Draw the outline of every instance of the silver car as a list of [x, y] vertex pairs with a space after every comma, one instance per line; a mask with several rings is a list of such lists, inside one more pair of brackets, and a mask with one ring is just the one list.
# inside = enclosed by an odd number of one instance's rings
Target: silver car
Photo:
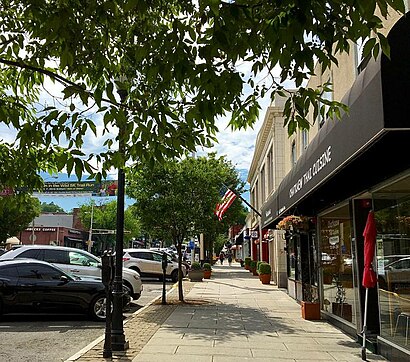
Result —
[[[101, 260], [92, 254], [80, 249], [59, 246], [43, 245], [24, 245], [16, 249], [9, 251], [0, 256], [0, 260], [20, 258], [28, 258], [40, 260], [48, 262], [58, 267], [64, 271], [79, 276], [90, 276], [101, 277]], [[130, 295], [135, 301], [139, 298], [143, 289], [140, 275], [134, 270], [123, 268], [123, 282], [126, 287], [130, 289]]]
[[[163, 275], [162, 264], [162, 253], [164, 252], [146, 249], [124, 249], [123, 258], [123, 263], [124, 267], [132, 269], [138, 272], [141, 276], [154, 277], [161, 279]], [[177, 260], [167, 253], [167, 260], [166, 277], [171, 278], [174, 283], [178, 280], [178, 264]], [[186, 267], [182, 265], [183, 278], [187, 272]]]

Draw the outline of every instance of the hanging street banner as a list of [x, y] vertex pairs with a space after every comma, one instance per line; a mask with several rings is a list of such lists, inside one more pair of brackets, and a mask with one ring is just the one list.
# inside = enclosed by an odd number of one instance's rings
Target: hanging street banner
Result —
[[107, 180], [99, 183], [94, 181], [85, 181], [75, 182], [71, 181], [55, 182], [45, 182], [44, 187], [42, 191], [33, 192], [33, 196], [42, 196], [46, 195], [59, 196], [96, 196], [105, 197], [116, 196], [118, 187], [118, 183], [117, 180]]

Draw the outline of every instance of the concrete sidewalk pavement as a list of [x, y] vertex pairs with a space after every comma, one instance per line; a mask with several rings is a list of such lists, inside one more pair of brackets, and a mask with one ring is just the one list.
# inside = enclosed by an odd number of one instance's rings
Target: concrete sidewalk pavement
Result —
[[[361, 361], [361, 346], [348, 336], [325, 321], [307, 321], [301, 318], [300, 306], [282, 290], [273, 285], [262, 285], [258, 278], [236, 264], [214, 266], [212, 278], [201, 283], [184, 282], [186, 304], [177, 304], [177, 294], [175, 289], [169, 298], [170, 304], [166, 306], [153, 304], [129, 320], [124, 327], [126, 336], [130, 343], [130, 350], [121, 354], [117, 354], [111, 360], [140, 362], [205, 361], [210, 362], [251, 361]], [[71, 361], [105, 361], [102, 357], [102, 345], [101, 341]], [[367, 352], [367, 361], [386, 361], [383, 357]], [[145, 328], [144, 332], [140, 334], [141, 328]]]

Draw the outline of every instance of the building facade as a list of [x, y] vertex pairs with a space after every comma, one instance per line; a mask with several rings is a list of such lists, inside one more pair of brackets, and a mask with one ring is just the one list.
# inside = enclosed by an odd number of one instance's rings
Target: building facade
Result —
[[[266, 236], [275, 260], [269, 259], [273, 265], [286, 250], [286, 279], [289, 295], [300, 301], [314, 299], [320, 302], [322, 316], [360, 340], [363, 328], [365, 304], [365, 290], [361, 285], [364, 263], [364, 230], [369, 211], [373, 210], [376, 220], [377, 242], [374, 266], [378, 276], [378, 285], [368, 291], [367, 311], [368, 345], [391, 360], [404, 361], [410, 359], [410, 244], [410, 162], [407, 149], [410, 132], [409, 114], [410, 70], [407, 60], [410, 54], [410, 17], [393, 14], [384, 27], [390, 46], [390, 59], [384, 56], [359, 62], [360, 47], [339, 59], [339, 66], [322, 73], [319, 68], [307, 85], [313, 87], [330, 80], [334, 86], [333, 92], [325, 96], [333, 100], [340, 100], [349, 106], [349, 114], [343, 114], [341, 120], [317, 119], [309, 132], [299, 132], [292, 137], [283, 139], [283, 157], [276, 158], [280, 152], [273, 156], [273, 170], [281, 170], [283, 161], [283, 177], [275, 187], [268, 188], [265, 180], [273, 179], [275, 174], [265, 175], [270, 146], [275, 144], [277, 136], [271, 126], [268, 136], [259, 138], [248, 179], [252, 187], [251, 200], [261, 211], [259, 230]], [[290, 227], [280, 221], [298, 219], [303, 221]], [[285, 230], [276, 230], [278, 225]], [[256, 229], [256, 220], [252, 227]]]

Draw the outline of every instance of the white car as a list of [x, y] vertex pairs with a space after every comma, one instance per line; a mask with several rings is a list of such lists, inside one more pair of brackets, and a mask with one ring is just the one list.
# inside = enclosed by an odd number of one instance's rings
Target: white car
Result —
[[[90, 276], [101, 277], [101, 260], [92, 254], [80, 249], [59, 246], [43, 245], [24, 245], [14, 250], [11, 250], [0, 256], [0, 260], [20, 258], [28, 258], [40, 260], [48, 262], [58, 267], [64, 271], [79, 276]], [[143, 289], [140, 275], [134, 270], [123, 268], [123, 284], [130, 289], [130, 295], [135, 301], [139, 298]]]
[[[132, 269], [138, 272], [141, 276], [154, 277], [161, 279], [163, 275], [162, 264], [162, 251], [151, 250], [147, 249], [134, 249], [124, 249], [123, 258], [124, 267]], [[166, 253], [167, 259], [166, 277], [171, 278], [174, 283], [178, 280], [178, 261], [170, 255]], [[186, 267], [182, 264], [182, 269], [183, 277], [185, 277], [187, 272]]]

